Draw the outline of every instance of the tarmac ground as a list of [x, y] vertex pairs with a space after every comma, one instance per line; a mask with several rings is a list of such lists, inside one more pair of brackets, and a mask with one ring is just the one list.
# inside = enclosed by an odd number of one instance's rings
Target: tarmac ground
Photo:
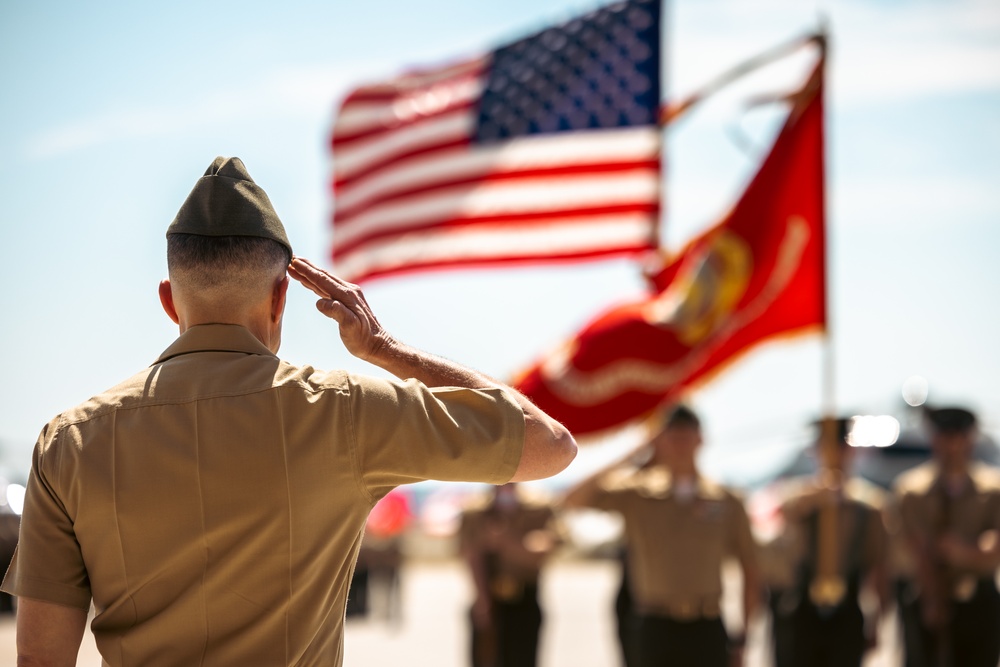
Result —
[[[472, 590], [467, 574], [457, 560], [408, 563], [401, 572], [400, 611], [399, 616], [385, 615], [375, 599], [371, 616], [363, 620], [348, 620], [345, 633], [345, 666], [350, 667], [467, 667], [467, 611]], [[545, 616], [541, 642], [539, 667], [615, 667], [619, 664], [612, 612], [612, 605], [619, 574], [616, 562], [604, 560], [559, 560], [546, 570], [542, 584], [542, 604]], [[895, 645], [896, 632], [893, 624], [887, 623], [882, 633], [881, 647], [866, 658], [865, 667], [896, 667], [901, 664]], [[766, 667], [770, 662], [763, 624], [758, 624], [749, 635], [745, 667]], [[16, 663], [14, 618], [6, 615], [0, 622], [0, 667], [14, 667]], [[101, 660], [88, 629], [77, 664], [82, 667], [100, 667]], [[727, 586], [727, 617], [738, 605], [738, 592]]]

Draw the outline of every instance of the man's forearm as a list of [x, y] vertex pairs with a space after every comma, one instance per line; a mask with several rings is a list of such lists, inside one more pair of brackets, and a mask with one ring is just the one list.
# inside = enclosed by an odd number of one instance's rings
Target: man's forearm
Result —
[[370, 356], [366, 360], [401, 379], [415, 379], [430, 387], [451, 386], [476, 389], [495, 387], [509, 388], [502, 383], [472, 369], [447, 359], [416, 349], [401, 343], [393, 341], [387, 344]]
[[759, 573], [755, 564], [750, 564], [744, 563], [742, 568], [743, 570], [743, 598], [744, 632], [748, 630], [753, 617], [754, 617], [760, 605], [762, 590]]

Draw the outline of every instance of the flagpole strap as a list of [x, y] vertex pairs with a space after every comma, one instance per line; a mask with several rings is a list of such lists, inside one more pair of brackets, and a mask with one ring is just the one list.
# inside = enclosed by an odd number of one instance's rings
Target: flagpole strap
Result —
[[769, 49], [726, 71], [695, 92], [675, 103], [665, 102], [659, 109], [659, 123], [661, 127], [668, 126], [701, 101], [742, 77], [801, 48], [811, 44], [816, 44], [823, 54], [827, 45], [825, 30], [798, 37]]

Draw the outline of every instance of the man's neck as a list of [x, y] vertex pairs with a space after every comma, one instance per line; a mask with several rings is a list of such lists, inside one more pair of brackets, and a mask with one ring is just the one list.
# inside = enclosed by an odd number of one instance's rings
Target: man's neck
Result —
[[698, 472], [694, 462], [673, 462], [664, 464], [674, 480], [692, 480], [698, 478]]
[[261, 323], [258, 318], [218, 317], [201, 317], [192, 319], [182, 318], [178, 324], [181, 335], [188, 329], [194, 326], [216, 324], [232, 325], [241, 326], [245, 328], [266, 347], [276, 354], [280, 340], [276, 335], [275, 330], [267, 323]]

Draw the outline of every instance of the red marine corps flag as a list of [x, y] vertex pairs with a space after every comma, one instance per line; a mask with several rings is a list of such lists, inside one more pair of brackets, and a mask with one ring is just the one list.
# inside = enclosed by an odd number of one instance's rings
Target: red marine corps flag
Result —
[[691, 242], [653, 278], [654, 292], [644, 300], [615, 307], [598, 316], [558, 350], [526, 370], [514, 384], [541, 408], [580, 436], [616, 427], [646, 415], [662, 402], [677, 399], [685, 389], [700, 381], [757, 344], [777, 335], [825, 328], [823, 57], [805, 87], [793, 97], [792, 109], [767, 158], [733, 210], [721, 222]]
[[335, 119], [332, 140], [334, 169], [333, 258], [337, 275], [352, 281], [418, 270], [633, 255], [656, 249], [660, 203], [660, 0], [623, 0], [498, 49], [482, 57], [443, 68], [413, 72], [354, 90], [344, 101]]

